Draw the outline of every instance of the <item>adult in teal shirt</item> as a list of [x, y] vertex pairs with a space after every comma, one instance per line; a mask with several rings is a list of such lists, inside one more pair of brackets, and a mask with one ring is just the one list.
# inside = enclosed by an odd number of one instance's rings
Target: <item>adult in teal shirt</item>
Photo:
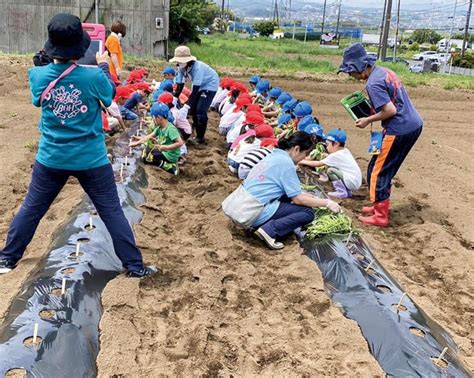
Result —
[[[4, 249], [0, 253], [0, 273], [8, 273], [16, 266], [31, 240], [40, 221], [71, 175], [76, 177], [92, 201], [111, 235], [115, 251], [130, 277], [143, 277], [155, 272], [154, 267], [144, 267], [141, 253], [136, 246], [132, 230], [121, 208], [112, 167], [108, 159], [102, 127], [100, 101], [106, 107], [110, 106], [116, 89], [110, 79], [106, 53], [97, 55], [98, 67], [88, 67], [76, 66], [76, 61], [83, 56], [90, 44], [90, 37], [83, 30], [79, 17], [64, 13], [53, 17], [48, 25], [48, 40], [45, 45], [45, 52], [54, 59], [54, 63], [41, 67], [30, 68], [29, 79], [33, 104], [43, 109], [39, 125], [40, 135], [39, 147], [28, 192], [24, 202], [11, 224]], [[63, 76], [45, 95], [41, 96], [49, 85], [66, 71], [70, 70], [68, 74]]]

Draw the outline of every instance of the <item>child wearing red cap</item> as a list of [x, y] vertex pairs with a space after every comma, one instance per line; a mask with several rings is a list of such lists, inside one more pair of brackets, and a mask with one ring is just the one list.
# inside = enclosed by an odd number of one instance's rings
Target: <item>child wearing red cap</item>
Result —
[[235, 106], [232, 111], [227, 112], [223, 117], [222, 115], [219, 125], [219, 133], [225, 136], [234, 123], [238, 121], [245, 113], [247, 106], [251, 104], [251, 100], [247, 97], [243, 96], [239, 96], [236, 102]]
[[158, 101], [160, 103], [164, 103], [169, 107], [170, 111], [174, 118], [174, 124], [180, 133], [185, 142], [190, 137], [192, 133], [192, 129], [187, 117], [189, 109], [189, 105], [185, 105], [179, 109], [175, 106], [176, 100], [171, 93], [165, 92], [159, 96]]
[[146, 102], [148, 97], [151, 92], [151, 88], [148, 84], [144, 82], [139, 82], [141, 83], [136, 83], [131, 86], [135, 91], [131, 96], [124, 104], [124, 108], [134, 112], [139, 115], [141, 110], [147, 111], [151, 108]]
[[239, 136], [251, 129], [253, 129], [258, 125], [264, 122], [264, 116], [260, 113], [256, 111], [249, 111], [249, 108], [253, 105], [249, 105], [245, 117], [243, 124], [239, 127], [236, 125], [229, 130], [226, 136], [227, 145], [229, 149]]
[[226, 98], [229, 92], [231, 87], [233, 86], [234, 82], [233, 80], [227, 77], [225, 77], [221, 80], [219, 88], [211, 103], [211, 110], [217, 111], [220, 105]]
[[226, 99], [223, 101], [219, 107], [219, 114], [222, 116], [226, 114], [228, 112], [232, 111], [234, 105], [237, 99], [240, 95], [242, 93], [247, 93], [247, 89], [244, 84], [235, 81], [229, 92]]

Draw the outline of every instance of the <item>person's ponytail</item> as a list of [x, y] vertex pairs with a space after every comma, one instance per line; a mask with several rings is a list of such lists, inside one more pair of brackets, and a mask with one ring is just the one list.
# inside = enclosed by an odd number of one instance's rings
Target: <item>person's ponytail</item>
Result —
[[293, 147], [299, 146], [301, 151], [305, 151], [311, 149], [314, 144], [311, 137], [308, 133], [301, 131], [297, 131], [289, 137], [280, 139], [278, 143], [278, 148], [284, 150], [288, 150]]

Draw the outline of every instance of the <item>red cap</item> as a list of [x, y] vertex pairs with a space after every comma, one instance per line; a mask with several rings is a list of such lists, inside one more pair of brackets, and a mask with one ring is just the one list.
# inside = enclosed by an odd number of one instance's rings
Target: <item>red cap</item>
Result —
[[274, 135], [273, 128], [269, 125], [264, 123], [260, 123], [255, 129], [256, 135], [259, 138], [270, 138], [274, 137]]
[[125, 99], [127, 99], [131, 97], [132, 89], [127, 86], [120, 86], [116, 88], [116, 92], [114, 100], [118, 100], [121, 97]]
[[221, 88], [225, 88], [229, 89], [234, 83], [234, 80], [228, 77], [224, 77], [220, 82], [220, 86]]
[[245, 85], [239, 82], [234, 82], [234, 83], [230, 89], [232, 91], [237, 90], [241, 93], [243, 93], [248, 92], [248, 91]]
[[240, 95], [236, 102], [236, 106], [234, 110], [234, 112], [239, 112], [242, 108], [242, 107], [246, 106], [251, 105], [251, 101], [249, 98], [245, 97], [240, 97]]
[[264, 117], [262, 114], [255, 111], [251, 111], [246, 113], [245, 123], [248, 124], [258, 125], [264, 122]]
[[248, 98], [249, 100], [253, 100], [252, 99], [251, 95], [247, 92], [244, 92], [239, 95], [239, 99], [242, 98]]
[[256, 104], [252, 104], [247, 107], [247, 113], [250, 112], [256, 112], [260, 114], [262, 114], [262, 112], [260, 106]]
[[146, 92], [151, 93], [151, 89], [148, 83], [144, 82], [140, 82], [135, 84], [134, 85], [135, 90], [142, 90]]
[[158, 98], [157, 102], [167, 104], [172, 104], [174, 100], [174, 99], [173, 95], [169, 92], [163, 92]]
[[265, 138], [261, 141], [260, 146], [261, 147], [268, 147], [272, 146], [274, 147], [278, 147], [278, 139], [274, 138]]

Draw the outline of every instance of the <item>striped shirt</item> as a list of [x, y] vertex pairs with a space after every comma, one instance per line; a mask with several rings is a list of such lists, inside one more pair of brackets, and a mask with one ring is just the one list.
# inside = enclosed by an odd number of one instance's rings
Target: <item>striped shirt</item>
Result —
[[258, 164], [261, 160], [272, 152], [272, 150], [267, 148], [261, 148], [250, 152], [244, 156], [240, 163], [238, 173], [240, 179], [244, 180], [247, 176], [251, 169]]

